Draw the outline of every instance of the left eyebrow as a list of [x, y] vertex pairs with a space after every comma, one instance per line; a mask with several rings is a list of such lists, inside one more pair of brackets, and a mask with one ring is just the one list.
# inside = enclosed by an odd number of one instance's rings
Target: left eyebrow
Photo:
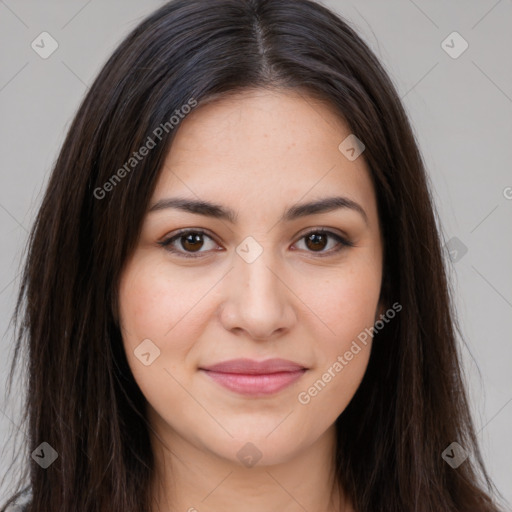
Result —
[[[287, 210], [283, 214], [278, 222], [289, 222], [299, 218], [311, 215], [329, 212], [339, 209], [350, 209], [359, 213], [363, 218], [366, 224], [368, 224], [368, 217], [365, 211], [360, 204], [346, 197], [340, 196], [334, 196], [292, 206]], [[196, 214], [227, 220], [232, 223], [236, 223], [238, 215], [235, 211], [218, 204], [209, 201], [181, 198], [166, 198], [158, 201], [149, 208], [148, 212], [153, 212], [169, 208], [174, 208]]]
[[333, 211], [339, 209], [351, 209], [359, 213], [363, 218], [366, 224], [368, 224], [368, 217], [365, 211], [360, 204], [346, 197], [338, 196], [333, 196], [306, 203], [294, 205], [285, 212], [279, 221], [291, 221], [305, 216]]

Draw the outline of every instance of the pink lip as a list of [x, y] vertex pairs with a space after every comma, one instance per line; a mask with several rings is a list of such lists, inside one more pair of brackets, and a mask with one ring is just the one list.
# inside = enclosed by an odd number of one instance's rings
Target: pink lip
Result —
[[301, 377], [308, 370], [304, 366], [284, 359], [271, 359], [260, 362], [248, 359], [235, 359], [199, 369], [222, 386], [230, 390], [241, 394], [253, 396], [262, 396], [278, 392], [290, 385]]

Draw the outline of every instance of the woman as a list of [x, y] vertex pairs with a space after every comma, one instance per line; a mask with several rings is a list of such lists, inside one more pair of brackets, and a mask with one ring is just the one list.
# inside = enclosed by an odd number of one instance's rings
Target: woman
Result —
[[402, 511], [498, 511], [478, 447], [462, 380], [455, 336], [456, 327], [427, 177], [409, 122], [392, 83], [372, 52], [344, 21], [320, 5], [307, 0], [180, 0], [168, 3], [142, 22], [123, 42], [103, 68], [78, 111], [54, 169], [30, 239], [29, 251], [16, 311], [19, 352], [25, 342], [30, 364], [27, 401], [30, 440], [30, 511], [298, 510], [339, 512]]

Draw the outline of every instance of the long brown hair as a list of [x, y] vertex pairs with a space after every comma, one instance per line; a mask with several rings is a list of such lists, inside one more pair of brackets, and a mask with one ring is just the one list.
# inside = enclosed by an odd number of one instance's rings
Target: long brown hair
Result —
[[[132, 375], [125, 356], [117, 316], [117, 292], [121, 269], [136, 245], [147, 206], [179, 122], [170, 122], [171, 117], [182, 118], [184, 105], [198, 104], [249, 88], [291, 89], [327, 101], [365, 145], [364, 156], [371, 170], [385, 242], [383, 297], [388, 306], [396, 300], [404, 307], [396, 319], [376, 334], [366, 374], [352, 401], [337, 420], [336, 470], [339, 482], [359, 512], [403, 511], [410, 512], [498, 512], [492, 493], [496, 491], [484, 467], [468, 406], [455, 332], [459, 332], [446, 273], [437, 220], [422, 159], [410, 125], [393, 84], [371, 50], [343, 19], [311, 0], [178, 0], [168, 3], [144, 20], [128, 35], [101, 70], [77, 112], [53, 170], [30, 236], [15, 313], [16, 345], [10, 376], [12, 382], [14, 366], [26, 354], [27, 393], [25, 401], [29, 446], [22, 452], [26, 464], [23, 476], [32, 493], [30, 511], [87, 512], [113, 510], [136, 512], [151, 510], [150, 483], [154, 467], [145, 414], [145, 400]], [[455, 470], [440, 455], [452, 442], [458, 442], [471, 456]], [[59, 454], [53, 464], [43, 470], [30, 455], [45, 441]], [[155, 144], [142, 159], [130, 160], [151, 139]]]

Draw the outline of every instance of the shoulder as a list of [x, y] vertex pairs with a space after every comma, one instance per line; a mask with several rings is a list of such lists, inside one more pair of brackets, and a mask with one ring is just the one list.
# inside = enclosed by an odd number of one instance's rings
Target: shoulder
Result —
[[29, 486], [22, 491], [18, 493], [13, 497], [15, 498], [4, 510], [3, 508], [0, 512], [26, 512], [31, 501], [32, 497], [32, 492]]

